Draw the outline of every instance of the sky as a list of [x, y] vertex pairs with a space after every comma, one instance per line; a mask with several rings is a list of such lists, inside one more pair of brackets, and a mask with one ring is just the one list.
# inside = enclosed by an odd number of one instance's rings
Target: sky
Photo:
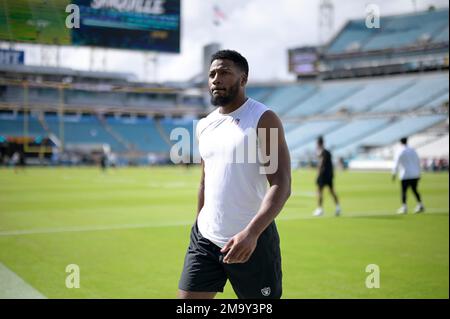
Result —
[[[138, 81], [181, 81], [186, 80], [202, 72], [202, 58], [203, 46], [211, 42], [219, 42], [222, 48], [237, 50], [247, 58], [250, 66], [249, 82], [280, 81], [292, 81], [296, 77], [288, 72], [288, 49], [306, 45], [317, 45], [319, 41], [319, 0], [182, 0], [181, 54], [151, 53], [147, 54], [125, 50], [103, 49], [94, 50], [91, 70], [133, 73]], [[381, 16], [386, 15], [408, 13], [425, 10], [431, 5], [439, 8], [448, 7], [448, 0], [331, 0], [334, 6], [333, 27], [328, 36], [334, 36], [349, 19], [365, 18], [367, 4], [376, 4], [379, 8]], [[64, 47], [60, 51], [60, 66], [89, 71], [91, 53], [89, 49]], [[15, 49], [25, 49], [25, 64], [40, 64], [42, 51], [34, 45], [15, 44]], [[225, 16], [218, 27], [214, 23], [213, 5], [218, 5]], [[56, 50], [47, 50], [43, 52], [55, 56]]]

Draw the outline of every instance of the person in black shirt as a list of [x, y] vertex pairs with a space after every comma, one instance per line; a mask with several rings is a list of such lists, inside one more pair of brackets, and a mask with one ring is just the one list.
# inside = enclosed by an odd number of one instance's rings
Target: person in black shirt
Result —
[[101, 154], [100, 161], [100, 166], [102, 170], [102, 171], [106, 171], [107, 165], [107, 156], [104, 152]]
[[329, 186], [330, 192], [336, 205], [335, 214], [337, 216], [339, 216], [341, 212], [339, 201], [333, 186], [333, 180], [334, 176], [332, 159], [332, 155], [328, 150], [324, 148], [324, 141], [322, 136], [320, 136], [317, 141], [318, 161], [318, 175], [316, 181], [317, 186], [318, 204], [318, 208], [314, 212], [313, 216], [321, 216], [325, 213], [322, 206], [323, 200], [323, 190], [325, 186]]

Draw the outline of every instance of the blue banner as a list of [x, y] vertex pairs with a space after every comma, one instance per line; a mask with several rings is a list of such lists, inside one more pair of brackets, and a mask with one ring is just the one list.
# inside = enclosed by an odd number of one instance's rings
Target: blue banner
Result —
[[8, 50], [0, 49], [0, 64], [10, 64], [15, 65], [20, 64], [24, 64], [24, 51]]

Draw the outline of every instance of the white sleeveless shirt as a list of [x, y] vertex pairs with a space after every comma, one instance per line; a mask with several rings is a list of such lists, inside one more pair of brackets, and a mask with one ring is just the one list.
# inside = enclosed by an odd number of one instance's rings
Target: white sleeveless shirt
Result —
[[199, 151], [204, 163], [205, 178], [204, 185], [204, 205], [199, 214], [197, 222], [200, 233], [219, 247], [223, 247], [231, 237], [244, 229], [257, 213], [267, 190], [267, 178], [260, 170], [259, 158], [255, 152], [257, 145], [257, 126], [260, 118], [264, 112], [268, 110], [266, 106], [248, 97], [246, 102], [233, 112], [226, 114], [221, 114], [218, 108], [207, 116], [199, 121], [196, 130], [197, 137], [199, 142]]

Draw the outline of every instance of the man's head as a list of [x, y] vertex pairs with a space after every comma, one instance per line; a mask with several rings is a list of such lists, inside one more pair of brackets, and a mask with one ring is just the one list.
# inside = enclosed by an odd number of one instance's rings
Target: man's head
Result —
[[211, 96], [211, 103], [216, 106], [225, 106], [235, 101], [240, 96], [245, 96], [245, 86], [247, 82], [249, 70], [248, 62], [242, 55], [235, 51], [231, 50], [222, 50], [217, 52], [212, 56], [208, 79], [209, 78], [208, 84]]
[[407, 145], [407, 137], [404, 137], [400, 139], [400, 143], [403, 145]]
[[323, 149], [324, 145], [324, 140], [322, 136], [319, 136], [317, 140], [317, 146], [319, 149]]

